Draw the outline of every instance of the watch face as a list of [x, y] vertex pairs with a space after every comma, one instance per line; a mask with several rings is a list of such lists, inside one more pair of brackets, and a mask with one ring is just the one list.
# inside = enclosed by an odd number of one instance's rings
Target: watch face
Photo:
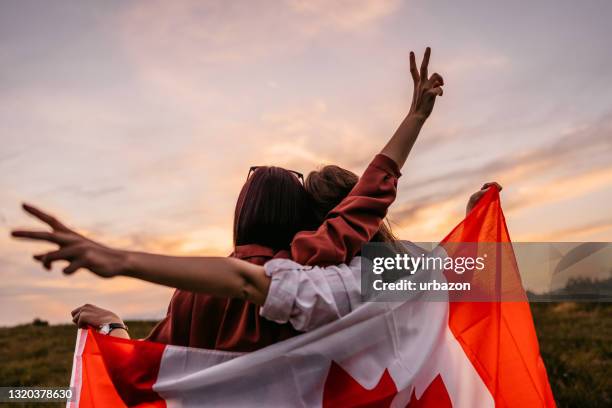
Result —
[[99, 332], [105, 335], [106, 335], [111, 332], [110, 325], [108, 323], [106, 324], [102, 324], [104, 325], [100, 326]]

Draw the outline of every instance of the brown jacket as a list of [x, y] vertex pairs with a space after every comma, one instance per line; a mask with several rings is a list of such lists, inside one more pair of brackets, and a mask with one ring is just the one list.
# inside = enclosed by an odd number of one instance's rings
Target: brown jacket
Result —
[[[400, 172], [396, 163], [384, 155], [377, 155], [347, 197], [327, 215], [326, 221], [315, 231], [304, 231], [297, 234], [292, 241], [290, 254], [286, 251], [275, 252], [269, 248], [258, 245], [245, 245], [236, 247], [232, 256], [260, 265], [273, 258], [290, 258], [303, 265], [328, 265], [348, 262], [360, 251], [361, 245], [367, 242], [376, 234], [389, 206], [395, 199]], [[258, 306], [244, 300], [221, 298], [176, 289], [169, 306], [167, 315], [151, 332], [147, 340], [182, 346], [233, 351], [252, 351], [291, 337], [299, 333], [288, 324], [278, 324], [260, 317]]]

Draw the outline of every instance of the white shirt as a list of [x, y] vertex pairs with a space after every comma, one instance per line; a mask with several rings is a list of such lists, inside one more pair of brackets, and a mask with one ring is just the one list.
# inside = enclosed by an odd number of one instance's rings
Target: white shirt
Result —
[[[288, 259], [274, 259], [264, 263], [265, 274], [271, 278], [271, 283], [267, 297], [264, 304], [260, 309], [260, 315], [269, 320], [279, 323], [289, 323], [298, 331], [309, 331], [338, 319], [348, 314], [362, 304], [361, 291], [361, 257], [354, 257], [349, 264], [343, 264], [324, 267], [312, 266], [305, 266]], [[411, 242], [403, 241], [404, 250], [414, 256], [419, 256], [424, 250]], [[437, 256], [445, 256], [446, 252], [439, 246], [432, 251]]]
[[264, 266], [266, 275], [271, 278], [271, 283], [266, 301], [260, 309], [260, 316], [278, 323], [289, 323], [298, 331], [309, 331], [339, 318], [349, 313], [361, 304], [361, 257], [354, 257], [349, 264], [343, 264], [325, 267], [304, 266], [288, 259], [275, 259], [267, 262]]

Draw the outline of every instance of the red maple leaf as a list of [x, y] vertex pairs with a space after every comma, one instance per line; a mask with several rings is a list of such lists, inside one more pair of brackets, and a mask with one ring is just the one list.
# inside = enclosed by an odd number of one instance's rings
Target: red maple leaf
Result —
[[324, 387], [323, 398], [323, 407], [358, 407], [362, 408], [371, 407], [388, 407], [393, 399], [397, 394], [397, 388], [386, 368], [378, 383], [373, 389], [369, 390], [365, 388], [336, 363], [332, 362]]
[[[332, 362], [324, 385], [323, 398], [323, 407], [344, 407], [374, 408], [383, 407], [389, 407], [398, 392], [397, 388], [387, 369], [385, 369], [377, 385], [369, 390], [365, 388], [336, 363]], [[441, 408], [452, 407], [449, 395], [440, 375], [438, 375], [426, 389], [421, 398], [417, 399], [414, 389], [407, 407], [411, 408], [432, 407]]]
[[416, 397], [414, 388], [408, 406], [406, 407], [411, 408], [432, 407], [441, 408], [452, 407], [452, 404], [446, 388], [440, 375], [437, 375], [424, 392], [419, 400]]

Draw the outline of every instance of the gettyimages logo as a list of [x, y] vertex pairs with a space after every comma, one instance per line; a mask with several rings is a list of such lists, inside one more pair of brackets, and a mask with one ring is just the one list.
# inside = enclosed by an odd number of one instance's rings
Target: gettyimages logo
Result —
[[425, 301], [511, 302], [520, 301], [612, 301], [612, 245], [608, 243], [451, 243], [412, 243], [405, 240], [391, 243], [367, 243], [362, 250], [361, 288], [363, 301], [401, 301], [411, 299]]
[[480, 271], [485, 268], [486, 253], [481, 256], [472, 257], [468, 256], [464, 257], [460, 256], [455, 258], [448, 256], [444, 257], [427, 255], [423, 252], [417, 256], [406, 253], [388, 257], [375, 257], [372, 261], [373, 268], [372, 272], [379, 275], [386, 271], [398, 270], [399, 271], [406, 271], [412, 275], [417, 271], [451, 270], [457, 274], [462, 274], [468, 271], [478, 270]]

